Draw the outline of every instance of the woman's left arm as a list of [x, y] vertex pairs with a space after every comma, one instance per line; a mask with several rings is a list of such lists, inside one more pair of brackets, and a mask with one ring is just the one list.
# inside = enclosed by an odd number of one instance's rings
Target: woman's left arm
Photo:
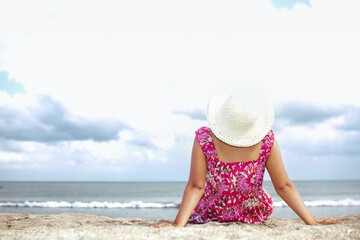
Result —
[[207, 168], [206, 167], [206, 157], [203, 152], [197, 139], [195, 138], [192, 151], [191, 164], [190, 174], [188, 182], [186, 187], [184, 193], [181, 205], [178, 213], [174, 222], [174, 223], [165, 222], [161, 222], [153, 225], [150, 227], [168, 227], [170, 226], [181, 227], [185, 226], [192, 213], [202, 196], [204, 192]]

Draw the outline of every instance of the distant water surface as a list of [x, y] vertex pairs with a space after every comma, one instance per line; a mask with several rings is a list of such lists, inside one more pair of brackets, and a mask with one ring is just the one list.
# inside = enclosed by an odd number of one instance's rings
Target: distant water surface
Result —
[[[154, 219], [174, 219], [178, 211], [186, 184], [186, 182], [0, 182], [0, 212], [5, 213], [55, 214], [68, 212], [85, 213], [115, 218], [124, 217]], [[293, 181], [306, 204], [314, 215], [321, 216], [338, 216], [360, 214], [360, 181]], [[272, 216], [287, 218], [293, 218], [298, 217], [280, 198], [275, 192], [271, 182], [264, 182], [263, 186], [273, 198], [275, 209]]]

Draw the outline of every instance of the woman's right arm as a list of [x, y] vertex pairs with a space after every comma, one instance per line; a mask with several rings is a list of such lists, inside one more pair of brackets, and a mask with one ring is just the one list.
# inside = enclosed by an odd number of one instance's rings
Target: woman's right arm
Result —
[[267, 160], [266, 166], [275, 189], [278, 194], [287, 204], [305, 223], [309, 225], [324, 224], [330, 224], [339, 222], [330, 218], [325, 220], [321, 222], [317, 222], [315, 218], [308, 209], [304, 203], [301, 197], [296, 188], [287, 175], [285, 168], [283, 164], [279, 147], [275, 140], [269, 156]]

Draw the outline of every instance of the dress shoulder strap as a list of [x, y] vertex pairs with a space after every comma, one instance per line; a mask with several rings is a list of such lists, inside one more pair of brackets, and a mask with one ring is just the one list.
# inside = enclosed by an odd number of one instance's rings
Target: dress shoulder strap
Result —
[[210, 134], [210, 128], [208, 127], [202, 127], [195, 131], [197, 141], [198, 141], [204, 154], [208, 156], [209, 158], [210, 154], [210, 153], [213, 147], [212, 140], [212, 138]]
[[274, 143], [274, 134], [272, 130], [270, 130], [268, 134], [264, 137], [263, 141], [264, 143], [265, 153], [266, 151], [265, 157], [267, 158], [269, 155], [271, 151], [272, 147]]

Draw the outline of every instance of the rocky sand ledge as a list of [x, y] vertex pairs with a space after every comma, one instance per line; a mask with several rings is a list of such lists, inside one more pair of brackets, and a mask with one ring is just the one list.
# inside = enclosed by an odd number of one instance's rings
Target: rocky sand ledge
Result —
[[[300, 219], [287, 219], [270, 217], [261, 224], [253, 225], [236, 222], [224, 223], [211, 222], [206, 224], [199, 224], [189, 223], [185, 228], [149, 228], [148, 226], [158, 221], [152, 220], [136, 218], [120, 218], [114, 219], [107, 217], [84, 214], [69, 213], [65, 214], [53, 215], [11, 214], [2, 213], [0, 216], [0, 239], [138, 239], [250, 239], [332, 239], [360, 239], [360, 215], [355, 215], [336, 217], [334, 218], [343, 221], [335, 225], [328, 225], [308, 226]], [[323, 217], [317, 217], [318, 220], [326, 219]]]

